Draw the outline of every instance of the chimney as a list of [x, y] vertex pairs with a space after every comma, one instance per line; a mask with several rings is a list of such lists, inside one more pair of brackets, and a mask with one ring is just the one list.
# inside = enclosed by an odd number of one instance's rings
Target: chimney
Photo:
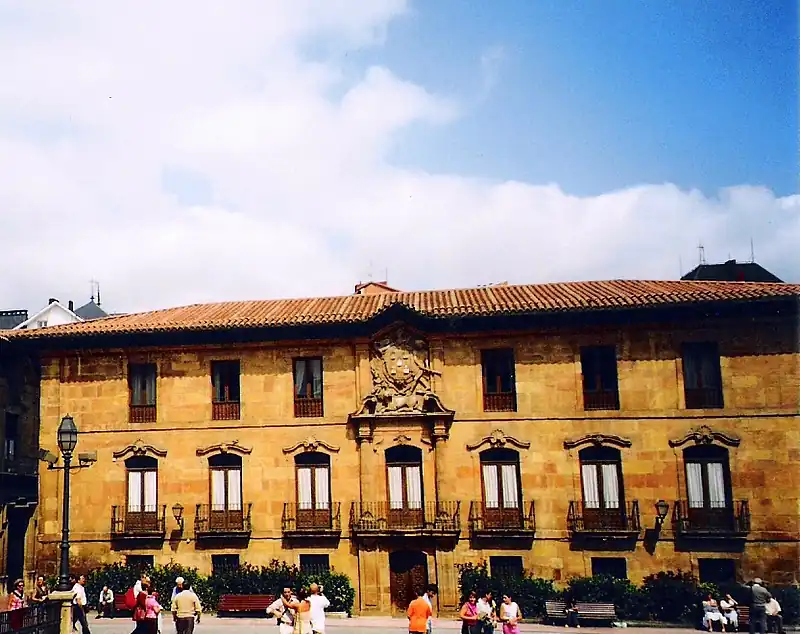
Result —
[[70, 311], [74, 311], [74, 302], [71, 300], [69, 300], [68, 303], [68, 308]]
[[53, 297], [49, 298], [48, 305], [51, 304], [58, 302], [57, 298], [51, 298]]

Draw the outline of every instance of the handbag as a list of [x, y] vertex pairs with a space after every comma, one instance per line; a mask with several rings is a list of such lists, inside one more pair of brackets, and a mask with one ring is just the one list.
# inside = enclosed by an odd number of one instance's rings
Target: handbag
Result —
[[138, 604], [133, 611], [133, 620], [138, 622], [140, 621], [144, 621], [146, 617], [146, 609]]

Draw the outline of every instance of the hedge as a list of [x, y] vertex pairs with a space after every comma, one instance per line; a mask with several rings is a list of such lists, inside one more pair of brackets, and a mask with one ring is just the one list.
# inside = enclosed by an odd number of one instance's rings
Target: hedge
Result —
[[[355, 591], [348, 577], [333, 570], [322, 572], [306, 572], [284, 562], [274, 560], [267, 566], [255, 566], [245, 563], [238, 567], [208, 576], [201, 575], [195, 568], [188, 568], [176, 563], [146, 569], [160, 597], [168, 599], [171, 595], [176, 577], [181, 576], [187, 579], [198, 596], [205, 611], [215, 611], [221, 594], [270, 594], [278, 596], [284, 586], [296, 588], [306, 587], [314, 582], [324, 585], [324, 593], [331, 603], [330, 610], [351, 613], [355, 597]], [[89, 606], [95, 608], [102, 587], [107, 584], [116, 594], [125, 593], [139, 579], [142, 569], [115, 563], [85, 573], [87, 578], [86, 592]]]
[[[510, 594], [519, 605], [526, 618], [541, 618], [545, 616], [545, 601], [557, 599], [564, 600], [571, 598], [577, 601], [613, 603], [621, 620], [652, 620], [696, 625], [702, 618], [701, 602], [710, 593], [717, 598], [728, 592], [744, 605], [749, 603], [749, 589], [740, 585], [720, 585], [701, 583], [689, 572], [665, 571], [646, 577], [638, 587], [626, 579], [618, 579], [606, 576], [581, 577], [570, 579], [565, 588], [558, 590], [551, 580], [534, 577], [526, 573], [521, 578], [507, 577], [491, 577], [485, 562], [477, 564], [458, 564], [461, 599], [462, 603], [471, 591], [482, 593], [489, 589], [497, 600], [505, 593]], [[769, 588], [781, 605], [785, 623], [796, 623], [800, 618], [800, 589], [795, 586], [770, 586]]]

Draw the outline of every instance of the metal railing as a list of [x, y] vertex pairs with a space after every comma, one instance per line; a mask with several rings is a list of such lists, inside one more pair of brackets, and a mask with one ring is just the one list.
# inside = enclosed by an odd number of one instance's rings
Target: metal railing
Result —
[[620, 408], [619, 401], [619, 394], [617, 390], [597, 390], [593, 391], [585, 390], [583, 392], [584, 410], [617, 410]]
[[687, 409], [718, 409], [723, 408], [724, 403], [722, 387], [698, 388], [687, 388], [685, 390], [685, 405]]
[[154, 404], [150, 405], [129, 405], [129, 421], [132, 423], [137, 423], [156, 422], [157, 418], [157, 406]]
[[588, 506], [582, 501], [570, 501], [567, 519], [569, 531], [576, 533], [590, 533], [594, 532], [613, 533], [626, 533], [639, 532], [641, 528], [638, 500], [633, 500], [617, 508], [599, 508], [595, 506]]
[[323, 398], [299, 397], [295, 396], [294, 403], [294, 416], [299, 418], [302, 417], [323, 417]]
[[38, 473], [38, 462], [35, 458], [24, 456], [8, 456], [0, 453], [0, 473], [12, 475], [31, 476], [36, 476]]
[[527, 503], [521, 502], [513, 508], [488, 505], [483, 501], [473, 501], [470, 506], [469, 521], [470, 529], [473, 534], [488, 534], [492, 533], [513, 534], [526, 534], [535, 532], [535, 505], [533, 501]]
[[488, 412], [495, 411], [516, 411], [516, 392], [490, 393], [483, 392], [483, 403], [484, 411]]
[[60, 630], [61, 616], [61, 604], [58, 600], [34, 605], [11, 611], [0, 611], [0, 634], [12, 633], [17, 634], [58, 634]]
[[299, 533], [312, 535], [316, 533], [337, 533], [341, 531], [341, 502], [330, 502], [327, 508], [315, 508], [308, 504], [284, 503], [282, 522], [282, 533]]
[[386, 502], [354, 502], [351, 507], [350, 516], [350, 530], [355, 533], [414, 532], [446, 533], [457, 534], [460, 530], [460, 501], [441, 501], [439, 502], [423, 502], [416, 506], [401, 506]]
[[212, 420], [236, 420], [240, 419], [240, 403], [228, 401], [229, 402], [212, 402]]
[[112, 506], [111, 529], [112, 536], [125, 537], [146, 537], [161, 536], [165, 535], [166, 517], [166, 505], [144, 506], [141, 510], [130, 510], [123, 506]]
[[737, 500], [727, 504], [715, 506], [691, 506], [687, 500], [676, 500], [673, 507], [673, 523], [675, 531], [682, 534], [690, 534], [716, 536], [722, 536], [736, 534], [746, 534], [750, 532], [751, 519], [750, 515], [749, 504], [748, 500]]
[[252, 503], [242, 504], [241, 509], [232, 509], [221, 506], [202, 504], [196, 505], [195, 526], [195, 535], [247, 535], [252, 531], [251, 520]]

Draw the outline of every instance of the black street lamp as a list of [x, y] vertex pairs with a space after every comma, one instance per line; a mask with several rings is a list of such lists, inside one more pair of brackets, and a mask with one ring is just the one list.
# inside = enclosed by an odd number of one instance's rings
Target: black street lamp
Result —
[[70, 498], [70, 472], [91, 466], [96, 460], [96, 453], [79, 454], [79, 464], [74, 466], [71, 464], [73, 453], [78, 443], [78, 429], [72, 417], [66, 414], [62, 419], [57, 432], [57, 442], [64, 461], [63, 466], [56, 466], [57, 457], [47, 450], [40, 450], [40, 459], [47, 463], [49, 470], [64, 470], [64, 485], [62, 515], [62, 537], [60, 545], [60, 563], [58, 591], [71, 591], [69, 584], [69, 520]]

